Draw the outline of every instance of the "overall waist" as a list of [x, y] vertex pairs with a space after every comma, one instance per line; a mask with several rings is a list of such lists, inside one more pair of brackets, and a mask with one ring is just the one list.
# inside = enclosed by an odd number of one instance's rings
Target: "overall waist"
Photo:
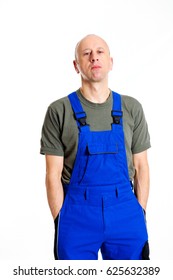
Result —
[[118, 185], [114, 184], [110, 185], [103, 185], [85, 186], [78, 186], [69, 184], [65, 184], [63, 185], [65, 194], [67, 193], [78, 194], [86, 194], [94, 196], [97, 195], [95, 196], [110, 195], [115, 193], [118, 194], [131, 193], [132, 191], [132, 185], [130, 181], [129, 183]]

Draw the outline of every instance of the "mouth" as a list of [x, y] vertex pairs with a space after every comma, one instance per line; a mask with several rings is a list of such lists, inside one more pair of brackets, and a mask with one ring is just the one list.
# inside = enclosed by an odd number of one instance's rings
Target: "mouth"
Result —
[[102, 67], [98, 65], [95, 65], [90, 68], [93, 70], [100, 69]]

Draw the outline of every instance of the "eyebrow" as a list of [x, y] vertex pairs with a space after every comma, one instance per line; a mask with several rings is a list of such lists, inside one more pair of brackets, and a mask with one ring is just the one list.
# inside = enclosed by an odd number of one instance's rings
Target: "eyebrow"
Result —
[[89, 48], [85, 48], [87, 49], [83, 49], [82, 52], [88, 51], [92, 50]]
[[[89, 48], [85, 48], [87, 49], [82, 50], [82, 52], [93, 50]], [[98, 47], [97, 50], [106, 50], [102, 47]]]

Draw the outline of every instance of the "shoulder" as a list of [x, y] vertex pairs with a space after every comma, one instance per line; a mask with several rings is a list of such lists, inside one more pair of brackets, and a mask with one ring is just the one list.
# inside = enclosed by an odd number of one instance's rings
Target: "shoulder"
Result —
[[121, 95], [122, 102], [122, 106], [123, 110], [127, 112], [133, 117], [135, 117], [140, 114], [143, 114], [143, 109], [141, 104], [136, 98], [126, 95]]
[[70, 103], [68, 97], [69, 96], [66, 96], [61, 98], [57, 100], [56, 100], [49, 105], [48, 109], [53, 111], [54, 113], [58, 113], [63, 111], [67, 109], [67, 110], [70, 109]]
[[125, 95], [121, 95], [123, 107], [124, 105], [126, 108], [133, 109], [137, 107], [138, 109], [138, 107], [142, 107], [141, 103], [135, 98], [131, 96]]
[[69, 123], [70, 125], [72, 120], [73, 122], [73, 112], [68, 95], [52, 102], [48, 107], [47, 114], [48, 119], [49, 118], [51, 118], [51, 120], [54, 120], [59, 126], [62, 131], [64, 127], [65, 126], [69, 126]]

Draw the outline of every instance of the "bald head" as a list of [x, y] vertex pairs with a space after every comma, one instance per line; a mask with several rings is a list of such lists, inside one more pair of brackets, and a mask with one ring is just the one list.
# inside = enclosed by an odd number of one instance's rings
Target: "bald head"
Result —
[[94, 34], [90, 34], [86, 36], [79, 41], [76, 46], [75, 51], [75, 59], [78, 60], [78, 55], [79, 51], [80, 51], [84, 48], [90, 48], [91, 42], [92, 44], [94, 43], [100, 45], [98, 46], [103, 46], [109, 53], [110, 54], [109, 46], [108, 45], [105, 40], [101, 38], [101, 37]]

